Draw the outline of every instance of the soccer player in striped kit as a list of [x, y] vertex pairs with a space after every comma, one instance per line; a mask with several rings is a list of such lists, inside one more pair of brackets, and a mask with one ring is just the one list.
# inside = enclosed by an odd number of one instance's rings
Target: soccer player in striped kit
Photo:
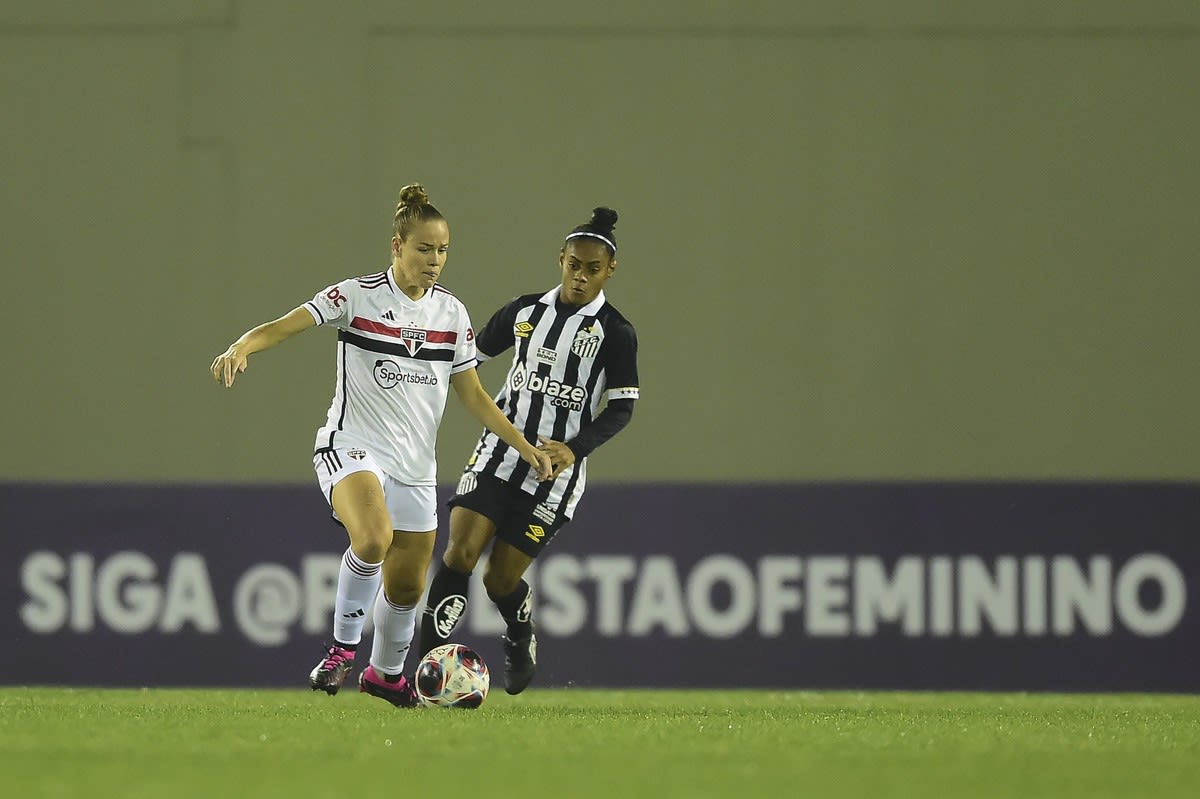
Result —
[[402, 188], [394, 219], [390, 269], [336, 283], [282, 317], [250, 329], [211, 363], [215, 381], [229, 388], [246, 368], [248, 357], [317, 324], [338, 330], [337, 381], [325, 424], [317, 432], [313, 462], [320, 487], [350, 541], [342, 559], [334, 608], [333, 641], [309, 676], [311, 688], [335, 695], [352, 669], [367, 611], [372, 613], [375, 626], [369, 665], [359, 676], [360, 690], [406, 708], [418, 703], [413, 685], [402, 672], [415, 629], [417, 609], [432, 556], [437, 526], [435, 441], [450, 385], [466, 409], [524, 462], [534, 482], [550, 478], [552, 454], [535, 446], [499, 410], [479, 382], [475, 342], [466, 308], [438, 282], [449, 248], [448, 224], [419, 183]]
[[570, 230], [560, 251], [561, 284], [548, 291], [517, 297], [496, 312], [476, 337], [479, 360], [496, 357], [511, 347], [515, 350], [504, 386], [496, 396], [496, 405], [513, 424], [553, 459], [553, 481], [539, 481], [527, 463], [508, 443], [487, 430], [482, 434], [450, 502], [450, 536], [442, 564], [432, 581], [421, 623], [421, 653], [447, 642], [466, 609], [470, 576], [487, 545], [492, 545], [483, 576], [484, 588], [506, 622], [504, 687], [509, 694], [521, 693], [532, 680], [536, 666], [536, 636], [531, 611], [531, 589], [522, 575], [573, 514], [585, 488], [587, 456], [628, 424], [639, 392], [635, 328], [607, 300], [603, 288], [616, 270], [615, 210], [596, 207], [589, 221]]

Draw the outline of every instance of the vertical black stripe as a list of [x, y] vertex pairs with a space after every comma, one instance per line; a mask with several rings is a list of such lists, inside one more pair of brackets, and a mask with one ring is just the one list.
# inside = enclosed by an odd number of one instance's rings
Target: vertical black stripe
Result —
[[[537, 327], [548, 308], [545, 304], [538, 302], [531, 307], [531, 317], [527, 320], [534, 328], [526, 337], [518, 339], [515, 343], [516, 353], [515, 362], [524, 368], [528, 360], [529, 349]], [[497, 436], [493, 436], [497, 440], [492, 454], [482, 472], [490, 474], [497, 474], [510, 447]], [[515, 425], [520, 411], [520, 391], [514, 391], [506, 385], [506, 400], [500, 409], [507, 405], [506, 418]], [[517, 463], [518, 467], [524, 462], [518, 458]], [[516, 480], [516, 484], [520, 485], [520, 480]]]
[[[536, 444], [541, 419], [546, 407], [546, 394], [541, 391], [536, 392], [530, 391], [529, 407], [524, 420], [523, 436]], [[551, 319], [549, 328], [541, 346], [557, 350], [557, 344], [565, 324], [571, 315], [562, 315], [556, 311]], [[519, 460], [515, 466], [511, 478], [512, 483], [519, 486], [528, 475], [532, 467], [523, 460]], [[536, 373], [545, 380], [551, 379], [552, 365], [538, 362]], [[554, 413], [552, 405], [549, 412]], [[548, 308], [543, 304], [542, 308]]]
[[[583, 360], [568, 346], [558, 350], [566, 356], [563, 380], [564, 385], [577, 385]], [[568, 435], [568, 429], [573, 413], [569, 408], [557, 408], [551, 438], [557, 441], [565, 441]], [[533, 497], [539, 502], [544, 502], [550, 495], [555, 485], [563, 481], [557, 480], [552, 482], [549, 481], [539, 484]], [[590, 419], [590, 401], [584, 403], [580, 418], [581, 425]], [[595, 322], [596, 316], [590, 316], [582, 319], [575, 332], [585, 329]], [[569, 480], [573, 482], [578, 472], [573, 470]]]
[[[342, 407], [336, 428], [339, 431], [343, 429], [344, 422], [348, 405], [348, 366], [346, 362], [346, 342], [339, 340], [339, 355], [342, 383], [341, 389], [342, 401]], [[331, 432], [330, 441], [330, 445], [332, 448], [333, 437]]]

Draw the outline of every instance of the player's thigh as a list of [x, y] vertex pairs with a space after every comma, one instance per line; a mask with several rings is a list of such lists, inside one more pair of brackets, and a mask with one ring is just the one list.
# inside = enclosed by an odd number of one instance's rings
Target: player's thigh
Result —
[[489, 597], [496, 599], [506, 596], [516, 589], [525, 572], [533, 562], [534, 558], [503, 540], [497, 539], [494, 544], [486, 565], [483, 580]]
[[373, 472], [364, 470], [353, 472], [344, 476], [333, 486], [330, 495], [330, 502], [336, 516], [345, 527], [350, 537], [352, 546], [359, 555], [372, 555], [371, 560], [377, 560], [384, 555], [391, 538], [392, 524], [389, 514], [382, 484]]
[[425, 591], [425, 579], [432, 557], [436, 536], [436, 530], [419, 532], [395, 531], [382, 567], [383, 583], [387, 598], [397, 605], [416, 605]]
[[443, 556], [443, 561], [452, 568], [462, 572], [471, 572], [475, 567], [481, 554], [495, 535], [496, 524], [480, 512], [461, 506], [451, 508], [449, 526], [449, 537], [446, 551]]

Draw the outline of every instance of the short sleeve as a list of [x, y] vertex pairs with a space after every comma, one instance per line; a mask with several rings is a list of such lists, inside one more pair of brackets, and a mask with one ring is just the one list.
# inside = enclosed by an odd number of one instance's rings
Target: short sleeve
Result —
[[471, 323], [469, 315], [465, 307], [460, 305], [453, 365], [451, 369], [451, 375], [476, 367], [478, 363], [476, 339]]
[[494, 313], [480, 333], [477, 343], [481, 361], [487, 360], [500, 354], [514, 344], [513, 329], [518, 312], [523, 306], [522, 297], [516, 297]]
[[606, 365], [607, 400], [638, 399], [640, 391], [637, 363], [637, 353], [638, 345], [636, 333], [632, 325], [625, 323], [617, 327], [612, 334], [606, 337], [605, 345], [608, 350]]
[[335, 324], [346, 317], [352, 294], [352, 285], [355, 279], [349, 279], [320, 290], [311, 300], [304, 302], [303, 307], [312, 315], [317, 325], [326, 325]]

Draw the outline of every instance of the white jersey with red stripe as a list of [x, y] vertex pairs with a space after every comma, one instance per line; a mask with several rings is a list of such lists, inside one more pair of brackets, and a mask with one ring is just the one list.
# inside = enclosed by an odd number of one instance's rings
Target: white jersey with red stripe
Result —
[[315, 447], [318, 453], [334, 447], [360, 448], [369, 452], [387, 473], [408, 485], [436, 485], [435, 441], [446, 402], [451, 375], [477, 366], [476, 346], [467, 309], [454, 295], [438, 284], [415, 301], [399, 290], [390, 269], [379, 273], [346, 279], [323, 290], [303, 305], [318, 323], [338, 329], [337, 382], [325, 425], [318, 430]]

